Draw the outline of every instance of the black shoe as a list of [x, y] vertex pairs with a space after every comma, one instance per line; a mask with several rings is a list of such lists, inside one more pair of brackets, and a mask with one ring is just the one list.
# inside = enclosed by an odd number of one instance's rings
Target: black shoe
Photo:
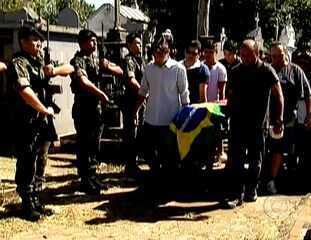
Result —
[[243, 200], [244, 196], [243, 193], [241, 196], [237, 197], [226, 198], [223, 203], [224, 204], [222, 204], [225, 209], [233, 209], [237, 207], [237, 206], [241, 206], [243, 204]]
[[94, 184], [90, 178], [86, 178], [86, 179], [81, 180], [80, 187], [80, 191], [81, 191], [88, 194], [93, 195], [99, 195], [101, 190], [98, 186]]
[[31, 221], [35, 222], [36, 221], [40, 220], [41, 216], [40, 212], [37, 211], [33, 202], [31, 196], [27, 197], [22, 199], [22, 214], [25, 219]]
[[256, 189], [252, 189], [248, 191], [245, 193], [245, 198], [243, 199], [247, 202], [254, 202], [256, 201], [258, 197], [257, 193], [257, 189], [255, 188]]
[[126, 166], [124, 172], [127, 177], [136, 179], [141, 177], [142, 175], [142, 173], [139, 167], [135, 165], [136, 166]]
[[269, 195], [273, 195], [277, 194], [278, 190], [277, 191], [276, 185], [274, 180], [269, 180], [271, 181], [268, 181], [266, 185], [266, 189], [265, 189], [267, 194]]
[[101, 180], [94, 176], [95, 177], [93, 177], [90, 179], [94, 185], [98, 188], [102, 190], [108, 190], [108, 189], [107, 185], [101, 182]]
[[41, 203], [38, 193], [33, 193], [32, 196], [33, 203], [36, 210], [37, 211], [41, 214], [45, 216], [50, 216], [54, 214], [55, 213], [53, 209], [47, 208]]

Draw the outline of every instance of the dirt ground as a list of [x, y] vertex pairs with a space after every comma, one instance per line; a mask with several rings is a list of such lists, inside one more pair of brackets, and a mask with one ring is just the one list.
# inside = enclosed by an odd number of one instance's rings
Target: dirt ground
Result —
[[7, 158], [0, 158], [1, 195], [0, 220], [0, 239], [10, 240], [47, 239], [73, 240], [84, 239], [108, 239], [163, 240], [167, 239], [174, 240], [243, 239], [247, 240], [268, 239], [274, 240], [283, 239], [302, 239], [306, 231], [311, 228], [311, 199], [309, 194], [292, 195], [260, 196], [256, 203], [246, 203], [234, 210], [224, 210], [219, 203], [219, 195], [213, 186], [217, 186], [217, 177], [205, 180], [210, 184], [198, 184], [200, 187], [184, 183], [189, 182], [186, 175], [173, 183], [160, 181], [150, 184], [145, 177], [139, 182], [131, 181], [123, 176], [122, 167], [109, 164], [102, 163], [98, 170], [100, 176], [107, 184], [109, 190], [104, 190], [100, 196], [87, 196], [77, 191], [77, 175], [74, 166], [74, 155], [64, 154], [51, 154], [46, 173], [47, 179], [43, 197], [48, 206], [57, 212], [52, 216], [44, 218], [37, 223], [29, 222], [20, 218], [20, 200], [14, 192], [14, 175], [15, 159]]

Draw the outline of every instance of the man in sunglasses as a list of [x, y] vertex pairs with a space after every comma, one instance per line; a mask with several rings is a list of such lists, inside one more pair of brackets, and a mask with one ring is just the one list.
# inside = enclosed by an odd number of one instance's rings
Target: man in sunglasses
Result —
[[139, 98], [134, 113], [136, 115], [139, 108], [146, 98], [146, 108], [143, 132], [147, 141], [145, 141], [151, 161], [151, 169], [152, 173], [157, 175], [160, 171], [165, 173], [169, 173], [171, 169], [175, 167], [173, 159], [169, 157], [169, 149], [166, 140], [169, 133], [169, 124], [182, 105], [186, 105], [190, 104], [187, 76], [185, 66], [170, 58], [170, 54], [173, 47], [173, 38], [168, 34], [159, 34], [156, 38], [152, 46], [154, 61], [146, 67], [140, 88], [138, 92]]
[[206, 92], [210, 73], [208, 67], [199, 60], [199, 56], [201, 48], [201, 43], [197, 40], [192, 40], [188, 46], [186, 50], [185, 59], [180, 62], [186, 67], [187, 73], [189, 87], [190, 97], [190, 102], [193, 103], [206, 102], [207, 100]]

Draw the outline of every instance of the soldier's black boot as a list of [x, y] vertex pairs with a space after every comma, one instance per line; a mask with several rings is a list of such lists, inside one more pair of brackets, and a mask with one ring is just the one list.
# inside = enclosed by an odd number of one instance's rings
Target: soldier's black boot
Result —
[[54, 214], [54, 211], [52, 209], [48, 208], [45, 207], [44, 204], [41, 203], [40, 198], [37, 192], [34, 192], [32, 195], [33, 204], [34, 204], [36, 211], [37, 211], [41, 214], [46, 216], [50, 216]]
[[101, 189], [98, 185], [94, 183], [90, 177], [83, 177], [82, 179], [81, 177], [80, 190], [81, 191], [88, 194], [93, 195], [99, 195], [101, 190]]
[[41, 217], [41, 215], [39, 211], [37, 211], [32, 198], [31, 194], [22, 197], [22, 212], [23, 216], [26, 220], [33, 221], [38, 221]]

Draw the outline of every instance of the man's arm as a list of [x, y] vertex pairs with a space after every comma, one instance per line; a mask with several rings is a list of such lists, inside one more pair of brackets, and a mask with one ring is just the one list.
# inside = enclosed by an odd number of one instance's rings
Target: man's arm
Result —
[[103, 59], [100, 59], [99, 64], [100, 68], [105, 69], [111, 72], [111, 74], [117, 76], [121, 76], [123, 75], [123, 71], [121, 67], [105, 58], [101, 58]]
[[133, 110], [133, 116], [136, 116], [139, 109], [143, 103], [145, 101], [146, 97], [139, 95], [136, 103]]
[[219, 73], [218, 86], [219, 100], [224, 100], [226, 96], [225, 95], [225, 91], [227, 80], [227, 71], [225, 67], [225, 66], [220, 63], [219, 64]]
[[271, 93], [273, 98], [274, 96], [276, 106], [275, 107], [276, 118], [275, 131], [276, 133], [280, 133], [283, 129], [283, 121], [284, 103], [284, 99], [281, 87], [280, 82], [276, 82], [278, 83], [273, 84], [271, 88]]
[[305, 98], [306, 114], [305, 124], [306, 128], [310, 129], [311, 127], [311, 96], [309, 96]]
[[225, 92], [226, 82], [224, 81], [220, 81], [222, 82], [218, 82], [218, 88], [219, 96], [219, 100], [224, 100], [225, 98]]
[[54, 77], [59, 75], [60, 76], [67, 76], [73, 72], [74, 71], [74, 67], [72, 65], [68, 64], [66, 64], [55, 67], [51, 64], [50, 64], [43, 67], [44, 73], [47, 77]]
[[79, 77], [79, 83], [82, 89], [100, 98], [100, 100], [104, 103], [108, 102], [109, 100], [108, 96], [102, 91], [93, 84], [86, 76], [83, 75]]
[[177, 76], [177, 84], [178, 92], [180, 96], [181, 104], [184, 106], [189, 104], [190, 102], [188, 86], [188, 81], [185, 67], [182, 66], [178, 71]]
[[199, 98], [200, 102], [207, 102], [207, 98], [206, 94], [207, 90], [207, 83], [201, 83], [199, 86]]
[[50, 108], [46, 108], [38, 98], [36, 94], [34, 92], [30, 87], [26, 87], [19, 90], [19, 94], [21, 95], [25, 102], [37, 111], [45, 115], [49, 115], [53, 116], [54, 114], [53, 110]]

